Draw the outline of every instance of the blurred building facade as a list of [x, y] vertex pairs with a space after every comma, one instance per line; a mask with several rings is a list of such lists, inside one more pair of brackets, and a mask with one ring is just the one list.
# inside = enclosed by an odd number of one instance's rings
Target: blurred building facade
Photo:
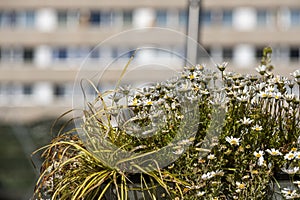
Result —
[[[16, 0], [0, 1], [0, 119], [6, 121], [14, 121], [35, 120], [44, 117], [56, 117], [61, 113], [71, 108], [73, 84], [80, 63], [88, 54], [92, 59], [99, 60], [104, 56], [116, 57], [121, 49], [127, 48], [131, 44], [125, 41], [104, 48], [89, 54], [95, 45], [113, 35], [129, 29], [153, 26], [170, 28], [185, 33], [187, 29], [188, 20], [188, 0], [125, 0], [121, 1], [113, 0], [88, 0], [84, 1], [76, 0], [54, 0], [50, 1], [30, 0], [24, 1]], [[274, 62], [277, 67], [277, 71], [283, 75], [288, 75], [299, 67], [300, 51], [300, 2], [296, 0], [267, 0], [263, 1], [259, 0], [246, 1], [242, 0], [201, 0], [201, 27], [199, 35], [200, 41], [215, 62], [229, 61], [231, 69], [244, 73], [255, 73], [255, 68], [261, 56], [263, 47], [269, 45], [274, 48]], [[179, 41], [157, 38], [162, 44], [176, 48]]]

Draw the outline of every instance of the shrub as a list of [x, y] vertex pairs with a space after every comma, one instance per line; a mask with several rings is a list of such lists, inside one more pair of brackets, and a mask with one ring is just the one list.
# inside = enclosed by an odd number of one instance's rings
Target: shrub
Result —
[[[223, 85], [220, 87], [217, 82], [219, 74], [208, 70], [202, 65], [187, 67], [181, 72], [180, 76], [152, 86], [134, 90], [124, 85], [111, 92], [100, 93], [94, 102], [88, 104], [89, 109], [85, 110], [81, 130], [84, 134], [78, 137], [78, 128], [54, 138], [43, 153], [45, 160], [40, 178], [37, 183], [35, 196], [41, 198], [51, 197], [55, 199], [108, 199], [109, 190], [116, 199], [133, 199], [131, 191], [140, 190], [139, 195], [146, 199], [270, 199], [275, 192], [280, 193], [285, 199], [300, 198], [300, 180], [298, 176], [300, 160], [300, 113], [299, 100], [300, 70], [291, 73], [295, 80], [272, 74], [271, 49], [265, 47], [262, 60], [257, 70], [259, 75], [243, 75], [225, 71], [227, 63], [217, 65], [220, 72]], [[290, 179], [291, 187], [282, 189], [276, 178], [282, 173], [287, 174]], [[113, 104], [107, 105], [104, 100], [109, 94]], [[159, 164], [164, 160], [173, 160], [164, 167]], [[137, 177], [137, 183], [132, 184], [133, 176]], [[159, 151], [161, 156], [153, 157]], [[124, 155], [124, 151], [133, 153]], [[280, 191], [274, 189], [279, 185]], [[162, 152], [163, 147], [168, 147]]]

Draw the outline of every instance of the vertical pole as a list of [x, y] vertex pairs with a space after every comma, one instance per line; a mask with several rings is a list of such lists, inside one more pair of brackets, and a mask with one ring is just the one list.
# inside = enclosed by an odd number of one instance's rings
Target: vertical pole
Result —
[[187, 33], [188, 36], [187, 41], [186, 53], [187, 57], [187, 61], [188, 63], [193, 65], [197, 64], [198, 58], [197, 60], [198, 54], [198, 47], [200, 28], [200, 11], [201, 0], [189, 0], [188, 14]]

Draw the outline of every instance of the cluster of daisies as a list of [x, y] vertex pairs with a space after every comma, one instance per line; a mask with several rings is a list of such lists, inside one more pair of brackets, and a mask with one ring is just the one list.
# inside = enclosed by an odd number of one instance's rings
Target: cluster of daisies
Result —
[[[168, 196], [172, 199], [184, 199], [188, 200], [201, 199], [212, 199], [216, 200], [229, 199], [271, 199], [280, 194], [283, 199], [300, 199], [300, 70], [293, 72], [289, 78], [273, 74], [270, 62], [270, 49], [266, 49], [260, 65], [256, 69], [259, 75], [244, 75], [226, 71], [227, 63], [217, 64], [218, 71], [211, 71], [203, 65], [187, 66], [178, 76], [162, 82], [136, 89], [126, 86], [119, 87], [112, 92], [99, 93], [94, 103], [90, 103], [84, 121], [83, 129], [87, 132], [88, 139], [91, 143], [91, 149], [101, 153], [102, 157], [114, 158], [126, 151], [135, 155], [138, 159], [150, 155], [166, 147], [163, 154], [155, 160], [158, 170], [155, 176], [167, 191], [159, 199], [164, 199]], [[279, 180], [279, 175], [287, 175], [290, 187], [282, 186]], [[171, 160], [171, 164], [162, 167], [158, 166], [161, 160]], [[106, 104], [105, 94], [110, 94], [111, 105]], [[132, 158], [125, 158], [129, 163]], [[120, 148], [115, 151], [111, 147]], [[74, 169], [81, 165], [75, 164]], [[51, 172], [53, 168], [46, 168]]]
[[[117, 146], [126, 151], [137, 152], [141, 155], [158, 150], [168, 145], [172, 148], [165, 152], [171, 154], [160, 158], [165, 159], [173, 155], [180, 158], [166, 167], [170, 174], [175, 174], [174, 180], [181, 180], [183, 184], [172, 190], [182, 193], [179, 188], [183, 189], [185, 198], [192, 199], [196, 196], [205, 199], [261, 199], [268, 198], [269, 192], [276, 188], [271, 188], [270, 183], [277, 173], [285, 173], [295, 178], [299, 172], [300, 160], [300, 102], [299, 98], [300, 84], [300, 70], [293, 72], [290, 78], [274, 75], [268, 61], [268, 55], [264, 55], [264, 61], [257, 69], [258, 75], [243, 75], [226, 71], [227, 63], [217, 64], [218, 72], [209, 70], [204, 65], [188, 66], [177, 76], [165, 81], [137, 89], [126, 86], [118, 87], [110, 97], [112, 101], [112, 105], [104, 109], [107, 113], [105, 121], [102, 116], [98, 118], [96, 129], [104, 129], [91, 136], [95, 137], [95, 141], [100, 141], [107, 138]], [[281, 190], [284, 197], [286, 190]], [[291, 183], [299, 180], [293, 179]]]
[[[220, 73], [207, 70], [205, 65], [200, 65], [185, 67], [179, 76], [163, 82], [136, 90], [126, 86], [118, 88], [111, 97], [113, 104], [109, 111], [112, 128], [115, 133], [111, 139], [117, 145], [129, 151], [147, 152], [158, 149], [173, 143], [170, 153], [181, 157], [166, 168], [172, 174], [176, 174], [176, 180], [181, 180], [185, 183], [183, 187], [184, 195], [186, 199], [197, 197], [205, 199], [259, 199], [270, 198], [270, 191], [275, 190], [270, 184], [277, 173], [285, 173], [295, 178], [299, 172], [300, 160], [300, 114], [299, 101], [300, 70], [293, 72], [290, 79], [280, 76], [273, 75], [267, 63], [260, 65], [257, 69], [259, 75], [243, 75], [225, 71], [227, 63], [217, 65]], [[286, 188], [279, 190], [284, 198], [289, 193]], [[292, 179], [291, 184], [295, 186], [300, 180]], [[293, 189], [291, 195], [299, 194], [299, 190]], [[219, 107], [213, 117], [212, 111], [215, 107]], [[199, 127], [194, 135], [195, 130], [190, 127]], [[212, 134], [207, 140], [206, 134]], [[219, 120], [213, 124], [212, 120]], [[175, 191], [180, 187], [171, 189]], [[108, 130], [109, 126], [103, 129]]]
[[[221, 72], [221, 76], [215, 72], [206, 71], [204, 64], [185, 68], [180, 77], [138, 91], [128, 98], [132, 115], [144, 122], [152, 123], [174, 121], [166, 127], [157, 127], [151, 132], [141, 132], [145, 135], [151, 133], [156, 135], [158, 140], [151, 143], [156, 148], [162, 139], [161, 147], [168, 143], [163, 137], [169, 137], [173, 127], [185, 120], [189, 122], [192, 118], [188, 118], [182, 111], [182, 102], [199, 104], [199, 114], [196, 118], [200, 121], [198, 133], [191, 138], [179, 139], [171, 153], [182, 156], [167, 169], [190, 184], [184, 188], [186, 199], [194, 196], [205, 199], [223, 198], [242, 199], [257, 199], [270, 198], [270, 191], [277, 189], [269, 184], [278, 173], [285, 173], [295, 178], [299, 172], [300, 160], [300, 113], [299, 102], [300, 69], [291, 74], [292, 79], [273, 75], [266, 65], [262, 65], [257, 68], [259, 75], [243, 75], [224, 71], [228, 63], [223, 63], [217, 66]], [[210, 138], [210, 144], [204, 144], [204, 137], [211, 124], [206, 122], [204, 118], [215, 120], [210, 112], [214, 106], [218, 106], [226, 112], [224, 119], [219, 121], [217, 126], [212, 128], [221, 131]], [[287, 188], [278, 190], [286, 198]], [[220, 76], [223, 83], [221, 88], [216, 86]], [[294, 188], [291, 195], [295, 196], [300, 192]], [[293, 179], [290, 184], [294, 186], [299, 180]], [[122, 126], [129, 123], [118, 120]], [[129, 90], [124, 90], [123, 94], [130, 94]], [[120, 116], [121, 111], [118, 117], [123, 120], [125, 117]], [[157, 134], [157, 130], [162, 130], [161, 134]], [[175, 130], [174, 138], [178, 136]], [[147, 142], [151, 141], [148, 136]]]
[[[299, 198], [300, 190], [299, 186], [300, 162], [300, 101], [299, 97], [300, 85], [300, 70], [291, 73], [291, 78], [273, 75], [267, 63], [260, 65], [257, 69], [259, 75], [243, 75], [225, 71], [227, 63], [216, 65], [221, 72], [221, 76], [224, 84], [221, 90], [225, 95], [219, 95], [222, 99], [215, 99], [215, 93], [208, 89], [202, 88], [198, 90], [201, 95], [205, 94], [208, 98], [204, 100], [209, 106], [217, 104], [224, 107], [226, 113], [220, 133], [210, 138], [211, 147], [199, 148], [200, 144], [201, 131], [199, 131], [190, 151], [185, 153], [183, 159], [176, 161], [172, 172], [176, 173], [181, 172], [192, 175], [184, 177], [194, 187], [188, 187], [184, 189], [189, 194], [205, 199], [270, 199], [274, 194], [280, 193], [284, 199]], [[207, 79], [199, 75], [203, 70], [203, 66], [185, 69], [185, 77], [196, 83], [209, 79], [213, 80], [216, 75], [209, 75]], [[289, 175], [291, 188], [283, 187], [275, 181], [280, 174]], [[217, 130], [221, 127], [213, 127]]]
[[[291, 151], [290, 151], [284, 155], [278, 150], [274, 149], [276, 148], [270, 148], [272, 149], [267, 149], [264, 151], [262, 150], [254, 151], [253, 155], [258, 159], [258, 165], [261, 166], [264, 164], [264, 157], [265, 152], [272, 156], [283, 156], [283, 158], [285, 160], [292, 161], [293, 159], [300, 160], [300, 151], [297, 151], [297, 148], [292, 148]], [[226, 139], [226, 140], [230, 145], [234, 145], [239, 146], [240, 142], [240, 138], [235, 138], [227, 136]], [[296, 167], [297, 171], [293, 170], [291, 173], [291, 171], [283, 170], [285, 172], [289, 174], [294, 174], [299, 171], [299, 167]], [[211, 157], [215, 155], [210, 154]], [[209, 156], [208, 159], [210, 159]]]

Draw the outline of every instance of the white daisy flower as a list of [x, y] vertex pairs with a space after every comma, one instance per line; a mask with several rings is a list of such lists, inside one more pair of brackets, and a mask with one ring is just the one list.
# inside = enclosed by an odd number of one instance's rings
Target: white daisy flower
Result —
[[280, 153], [279, 150], [275, 150], [273, 147], [271, 150], [269, 149], [266, 150], [266, 152], [273, 156], [282, 155], [281, 151]]
[[215, 176], [215, 172], [207, 172], [207, 173], [202, 175], [201, 178], [204, 180], [208, 180], [214, 177]]
[[264, 158], [263, 157], [264, 153], [261, 149], [259, 152], [254, 152], [254, 155], [257, 159], [258, 157], [258, 165], [261, 166], [262, 166], [264, 162]]
[[242, 96], [236, 98], [240, 101], [243, 102], [247, 102], [249, 98], [250, 97], [246, 95], [242, 95]]
[[283, 190], [281, 190], [281, 193], [285, 194], [283, 195], [288, 195], [292, 194], [292, 192], [293, 190], [289, 188], [283, 188]]
[[296, 78], [300, 78], [300, 70], [298, 70], [294, 71], [292, 74], [291, 72], [291, 76], [295, 77]]
[[207, 157], [207, 159], [212, 160], [216, 158], [214, 154], [209, 154]]
[[284, 159], [289, 160], [291, 160], [295, 158], [295, 153], [291, 151], [285, 155], [284, 158]]
[[258, 152], [255, 151], [254, 154], [254, 156], [258, 158], [262, 157], [264, 154], [265, 153], [261, 150]]
[[294, 174], [298, 172], [299, 171], [299, 167], [295, 167], [291, 168], [282, 168], [281, 170], [286, 173], [292, 175], [290, 174]]
[[268, 93], [270, 93], [274, 92], [275, 89], [274, 86], [268, 86], [266, 89], [267, 94]]
[[300, 181], [296, 181], [292, 182], [296, 185], [297, 185], [298, 188], [300, 188]]
[[297, 192], [298, 191], [291, 188], [283, 188], [285, 189], [281, 190], [281, 192], [286, 199], [295, 199], [300, 197], [299, 193], [298, 195]]
[[272, 97], [273, 95], [273, 99], [274, 97], [277, 101], [278, 100], [282, 98], [282, 94], [279, 92], [275, 93], [273, 93]]
[[145, 105], [152, 105], [154, 103], [150, 100], [149, 100], [145, 102]]
[[197, 194], [197, 196], [202, 196], [207, 192], [203, 191], [199, 191]]
[[222, 64], [218, 64], [216, 65], [220, 71], [224, 71], [226, 68], [228, 64], [228, 62], [223, 62]]
[[237, 187], [240, 191], [241, 190], [246, 188], [246, 184], [245, 183], [237, 182], [236, 183]]
[[261, 74], [264, 74], [266, 71], [266, 65], [259, 65], [256, 69], [257, 72]]
[[263, 91], [259, 91], [261, 92], [257, 95], [262, 98], [267, 98], [268, 97], [268, 93], [267, 93]]
[[256, 125], [252, 127], [252, 130], [259, 131], [261, 131], [263, 129], [262, 126], [258, 125]]
[[252, 120], [249, 118], [244, 117], [244, 118], [239, 121], [240, 122], [245, 125], [249, 125], [255, 120]]
[[234, 145], [238, 146], [240, 141], [240, 138], [235, 138], [231, 136], [229, 137], [228, 135], [225, 139], [226, 141], [232, 145]]

